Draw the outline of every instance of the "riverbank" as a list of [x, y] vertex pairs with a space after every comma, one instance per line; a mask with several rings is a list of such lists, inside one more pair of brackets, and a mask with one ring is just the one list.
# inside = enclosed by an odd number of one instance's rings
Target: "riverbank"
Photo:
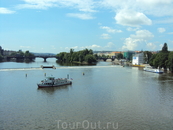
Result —
[[0, 62], [34, 62], [36, 60], [34, 59], [26, 58], [16, 59], [18, 58], [13, 58], [7, 59], [9, 58], [3, 58]]
[[56, 63], [57, 63], [63, 66], [69, 66], [78, 65], [76, 66], [81, 65], [96, 65], [97, 63], [98, 62], [89, 63], [84, 61], [84, 62], [73, 61], [71, 62], [61, 62], [57, 60]]

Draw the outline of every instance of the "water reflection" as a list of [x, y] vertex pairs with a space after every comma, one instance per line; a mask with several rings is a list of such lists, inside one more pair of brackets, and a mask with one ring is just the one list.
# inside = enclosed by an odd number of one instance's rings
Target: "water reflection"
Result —
[[56, 61], [56, 63], [60, 66], [94, 66], [98, 63], [90, 64], [81, 64], [68, 62], [62, 62]]
[[62, 86], [56, 87], [42, 88], [38, 88], [37, 91], [39, 91], [43, 93], [50, 94], [48, 95], [52, 95], [57, 91], [69, 91], [69, 88], [73, 86], [71, 85], [64, 85]]

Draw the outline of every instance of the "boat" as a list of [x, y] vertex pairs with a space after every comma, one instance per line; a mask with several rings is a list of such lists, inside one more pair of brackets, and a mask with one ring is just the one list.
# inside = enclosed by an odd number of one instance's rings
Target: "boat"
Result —
[[55, 77], [47, 77], [47, 78], [41, 81], [41, 83], [37, 84], [38, 86], [38, 88], [52, 87], [56, 87], [64, 85], [68, 85], [72, 84], [72, 81], [66, 78], [61, 78], [55, 79]]
[[156, 73], [162, 74], [163, 72], [163, 71], [159, 69], [155, 69], [150, 66], [146, 66], [146, 67], [142, 69], [145, 71]]

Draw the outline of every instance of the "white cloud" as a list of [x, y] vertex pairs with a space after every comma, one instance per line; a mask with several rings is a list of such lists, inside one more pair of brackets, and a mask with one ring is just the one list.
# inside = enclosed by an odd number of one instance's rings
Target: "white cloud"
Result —
[[169, 32], [168, 34], [173, 34], [173, 32]]
[[95, 44], [94, 44], [90, 46], [83, 46], [79, 47], [79, 46], [70, 47], [66, 47], [65, 50], [69, 51], [71, 48], [75, 50], [76, 51], [82, 50], [88, 48], [86, 49], [98, 50], [103, 47], [100, 46]]
[[150, 50], [155, 50], [156, 49], [156, 45], [150, 42], [151, 43], [146, 43], [147, 48]]
[[140, 29], [138, 27], [132, 28], [133, 27], [129, 27], [128, 26], [127, 31], [136, 31]]
[[170, 18], [167, 18], [159, 20], [154, 21], [154, 23], [160, 24], [161, 23], [165, 24], [169, 23], [173, 23], [173, 17], [168, 17]]
[[117, 12], [117, 10], [125, 9], [129, 9], [134, 11], [143, 13], [144, 14], [158, 16], [173, 16], [173, 0], [102, 0], [100, 3], [100, 5], [103, 7], [107, 7], [105, 8], [111, 9]]
[[114, 10], [118, 9], [123, 8], [128, 5], [130, 6], [131, 5], [130, 2], [129, 2], [126, 0], [102, 0], [100, 3], [100, 5], [104, 7], [113, 9]]
[[151, 25], [152, 23], [152, 22], [145, 14], [138, 12], [132, 11], [134, 10], [130, 10], [122, 9], [124, 10], [120, 10], [119, 13], [118, 11], [115, 17], [116, 23], [121, 25], [135, 27], [139, 27], [141, 25]]
[[67, 15], [68, 17], [72, 17], [81, 19], [86, 20], [90, 19], [94, 19], [95, 18], [90, 15], [92, 14], [80, 13], [68, 13]]
[[94, 10], [94, 6], [95, 8], [94, 4], [95, 4], [94, 0], [56, 0], [59, 2], [57, 3], [63, 6], [70, 7], [71, 7], [79, 9], [79, 11], [88, 12], [96, 12], [96, 10]]
[[73, 46], [75, 47], [65, 47], [65, 50], [69, 51], [71, 49], [77, 50], [81, 48], [77, 46]]
[[90, 46], [81, 47], [81, 49], [85, 49], [85, 48], [89, 49], [96, 50], [101, 48], [101, 46], [94, 44]]
[[57, 0], [22, 0], [26, 3], [18, 5], [17, 8], [21, 9], [25, 8], [36, 9], [46, 9], [50, 7], [54, 7], [58, 5], [56, 4]]
[[70, 7], [80, 10], [78, 11], [87, 12], [95, 12], [97, 11], [93, 9], [94, 7], [95, 2], [92, 1], [94, 0], [81, 0], [83, 1], [79, 0], [22, 0], [26, 3], [18, 5], [17, 8], [21, 9], [23, 8], [38, 9], [45, 9], [53, 7]]
[[115, 44], [111, 42], [107, 43], [107, 44], [104, 48], [110, 49], [115, 48]]
[[163, 0], [165, 1], [161, 0], [135, 0], [138, 2], [147, 3], [145, 4], [152, 5], [158, 5], [163, 4], [161, 5], [166, 4], [171, 4], [172, 2], [172, 0]]
[[121, 33], [122, 31], [123, 30], [119, 30], [113, 29], [109, 27], [105, 26], [102, 26], [99, 28], [104, 29], [109, 33], [116, 33], [114, 32]]
[[[153, 16], [173, 16], [173, 0], [99, 0], [49, 0], [22, 0], [23, 4], [18, 5], [17, 8], [20, 9], [26, 8], [35, 9], [46, 9], [54, 7], [77, 9], [79, 12], [90, 13], [98, 12], [98, 10], [103, 8], [110, 9], [116, 12], [116, 16], [115, 17], [117, 24], [134, 27], [144, 25], [151, 25], [152, 23], [151, 19], [147, 16], [155, 15]], [[173, 22], [171, 21], [173, 20], [169, 19], [163, 21], [163, 17], [162, 19], [159, 19], [155, 22]]]
[[166, 31], [166, 29], [164, 28], [159, 28], [157, 29], [159, 33], [162, 33]]
[[135, 36], [133, 33], [130, 37], [134, 39], [148, 40], [154, 37], [154, 36], [150, 31], [146, 30], [140, 30], [136, 31], [136, 32]]
[[173, 0], [139, 0], [135, 1], [137, 2], [137, 7], [138, 5], [140, 9], [144, 11], [142, 12], [144, 12], [151, 15], [158, 16], [173, 16]]
[[0, 7], [0, 14], [12, 14], [16, 12], [11, 10], [10, 10], [6, 8]]
[[95, 48], [100, 48], [100, 46], [99, 45], [95, 45], [95, 44], [90, 47], [92, 48], [94, 49]]
[[79, 47], [79, 46], [72, 47], [68, 47], [64, 48], [68, 51], [70, 50], [70, 48], [74, 49], [76, 51], [82, 50], [87, 48], [88, 49], [92, 49], [93, 51], [96, 50], [115, 50], [115, 44], [111, 42], [109, 42], [104, 46], [102, 46], [94, 44], [89, 46], [83, 46]]
[[24, 49], [28, 49], [32, 47], [30, 46], [20, 46], [20, 48]]
[[138, 45], [144, 43], [145, 43], [149, 40], [153, 38], [154, 36], [152, 33], [147, 30], [140, 30], [136, 31], [136, 34], [129, 35], [131, 36], [127, 38], [126, 38], [123, 46], [122, 47], [123, 50], [135, 50]]
[[139, 42], [139, 40], [137, 39], [133, 39], [129, 37], [130, 38], [126, 38], [125, 41], [124, 45], [122, 47], [123, 50], [134, 50], [137, 46], [137, 42]]
[[104, 39], [110, 39], [111, 38], [109, 34], [105, 34], [105, 33], [101, 35], [101, 38]]

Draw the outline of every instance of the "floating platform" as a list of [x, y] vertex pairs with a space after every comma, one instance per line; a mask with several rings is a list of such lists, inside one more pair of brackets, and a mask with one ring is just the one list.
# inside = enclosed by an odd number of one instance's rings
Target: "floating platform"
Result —
[[43, 69], [48, 68], [56, 69], [57, 68], [53, 65], [54, 66], [43, 66], [42, 64], [41, 68]]

